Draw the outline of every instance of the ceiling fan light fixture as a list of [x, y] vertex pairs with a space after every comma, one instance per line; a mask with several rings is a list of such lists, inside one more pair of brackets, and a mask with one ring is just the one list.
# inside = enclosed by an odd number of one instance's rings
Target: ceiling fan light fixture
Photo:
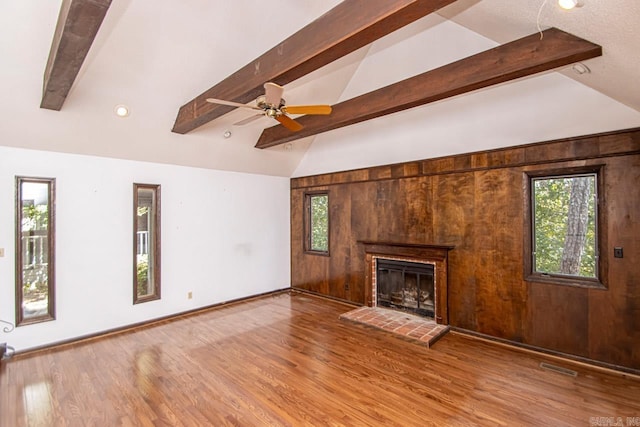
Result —
[[281, 112], [273, 108], [269, 108], [265, 110], [265, 113], [267, 117], [274, 118], [282, 114]]
[[580, 5], [578, 0], [558, 0], [558, 3], [561, 8], [566, 10], [570, 10], [576, 7], [579, 7]]
[[288, 112], [292, 114], [311, 115], [326, 115], [331, 114], [332, 108], [330, 105], [305, 105], [287, 106], [282, 96], [284, 88], [276, 83], [270, 82], [264, 83], [265, 94], [256, 98], [256, 106], [247, 105], [232, 101], [223, 100], [214, 98], [205, 98], [208, 103], [217, 104], [260, 111], [261, 113], [235, 123], [239, 125], [248, 123], [259, 117], [264, 116], [274, 119], [291, 131], [296, 132], [302, 129], [303, 125], [298, 122], [287, 115]]

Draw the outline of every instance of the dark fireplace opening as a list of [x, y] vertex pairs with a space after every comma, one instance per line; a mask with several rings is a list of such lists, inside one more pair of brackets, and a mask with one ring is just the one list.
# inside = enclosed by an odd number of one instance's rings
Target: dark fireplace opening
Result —
[[434, 318], [434, 266], [430, 264], [377, 258], [376, 265], [376, 285], [377, 301], [376, 305], [414, 313], [423, 316]]

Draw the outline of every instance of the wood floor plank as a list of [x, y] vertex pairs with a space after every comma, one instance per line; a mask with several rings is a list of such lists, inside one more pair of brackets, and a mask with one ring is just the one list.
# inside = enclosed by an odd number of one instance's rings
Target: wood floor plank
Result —
[[[589, 425], [594, 417], [640, 417], [640, 379], [450, 333], [429, 349], [379, 330], [339, 320], [339, 315], [353, 308], [344, 304], [304, 294], [292, 293], [272, 296], [211, 310], [127, 332], [14, 359], [0, 366], [0, 427], [93, 425], [98, 426], [167, 426], [344, 425], [427, 426], [432, 425], [491, 426], [530, 425]], [[576, 370], [575, 378], [539, 368], [542, 361]]]

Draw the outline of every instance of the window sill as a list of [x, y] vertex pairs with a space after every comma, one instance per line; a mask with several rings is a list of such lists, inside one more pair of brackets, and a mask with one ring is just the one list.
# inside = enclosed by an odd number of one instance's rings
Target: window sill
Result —
[[45, 315], [43, 315], [35, 317], [32, 317], [25, 319], [20, 320], [22, 321], [16, 322], [16, 327], [18, 327], [36, 324], [55, 320], [55, 317], [49, 314]]
[[591, 289], [607, 290], [607, 287], [597, 279], [589, 279], [573, 277], [558, 276], [554, 275], [533, 274], [524, 278], [526, 282], [542, 283], [556, 285]]
[[313, 255], [324, 256], [329, 257], [330, 256], [329, 252], [319, 251], [312, 251], [308, 250], [304, 252], [307, 255]]
[[160, 295], [151, 295], [149, 296], [139, 297], [134, 300], [133, 304], [139, 304], [148, 302], [153, 301], [159, 300], [161, 299]]

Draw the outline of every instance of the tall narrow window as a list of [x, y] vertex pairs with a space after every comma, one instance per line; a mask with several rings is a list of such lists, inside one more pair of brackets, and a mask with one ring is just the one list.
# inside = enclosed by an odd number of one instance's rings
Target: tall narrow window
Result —
[[597, 284], [600, 277], [599, 262], [598, 207], [598, 173], [579, 173], [563, 175], [531, 177], [530, 185], [531, 193], [531, 266], [530, 273], [533, 278], [551, 278], [555, 280], [568, 280], [575, 284], [590, 285]]
[[55, 226], [55, 178], [38, 178], [16, 177], [16, 325], [22, 325], [51, 320], [55, 319], [55, 278], [54, 274]]
[[305, 217], [305, 249], [309, 252], [313, 252], [323, 254], [329, 254], [329, 197], [327, 193], [317, 193], [315, 194], [306, 194], [305, 199], [305, 209], [306, 213]]
[[160, 299], [160, 185], [134, 184], [134, 304], [153, 300]]

